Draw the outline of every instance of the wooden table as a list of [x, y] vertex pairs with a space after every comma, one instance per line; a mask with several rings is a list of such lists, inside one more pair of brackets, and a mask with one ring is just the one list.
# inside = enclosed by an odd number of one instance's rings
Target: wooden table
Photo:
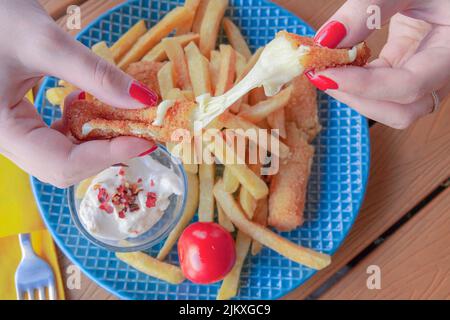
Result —
[[[318, 273], [303, 285], [283, 298], [288, 299], [303, 299], [307, 298], [330, 299], [450, 299], [450, 190], [449, 186], [450, 168], [450, 99], [445, 99], [439, 112], [422, 119], [406, 130], [400, 131], [377, 124], [371, 125], [371, 168], [368, 188], [363, 207], [346, 241], [334, 256], [331, 266]], [[313, 0], [275, 0], [317, 29], [345, 1]], [[124, 1], [122, 0], [40, 0], [50, 13], [64, 29], [65, 25], [65, 7], [75, 3], [81, 5], [83, 26], [105, 11]], [[116, 299], [83, 275], [81, 289], [66, 291], [67, 299]], [[368, 289], [366, 283], [369, 276], [366, 269], [373, 264], [381, 269], [381, 289]], [[378, 54], [387, 37], [387, 29], [383, 28], [372, 35], [368, 41], [374, 55]], [[61, 254], [60, 261], [63, 272], [70, 261]]]

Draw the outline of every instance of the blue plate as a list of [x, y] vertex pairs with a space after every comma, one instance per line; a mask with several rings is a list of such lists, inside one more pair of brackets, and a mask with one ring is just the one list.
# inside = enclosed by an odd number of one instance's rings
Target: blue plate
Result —
[[[320, 119], [323, 129], [315, 141], [316, 152], [309, 183], [304, 225], [297, 230], [281, 234], [296, 243], [330, 254], [336, 251], [348, 233], [356, 217], [362, 202], [367, 181], [369, 165], [369, 142], [368, 127], [366, 119], [345, 105], [320, 92], [319, 97]], [[31, 178], [36, 200], [44, 220], [62, 251], [94, 281], [107, 290], [121, 298], [132, 299], [215, 299], [220, 284], [206, 285], [196, 285], [188, 281], [178, 286], [168, 284], [141, 273], [116, 259], [114, 253], [97, 247], [81, 235], [71, 220], [65, 191]], [[276, 299], [302, 284], [314, 274], [314, 270], [285, 259], [275, 252], [264, 248], [260, 254], [247, 259], [243, 268], [238, 299]], [[269, 42], [277, 32], [283, 29], [302, 35], [312, 36], [315, 32], [306, 23], [278, 6], [263, 0], [230, 0], [230, 7], [226, 12], [240, 28], [253, 50]], [[139, 0], [125, 3], [101, 16], [80, 33], [78, 39], [88, 47], [103, 40], [110, 45], [115, 41], [135, 23], [144, 18], [152, 26], [165, 14], [176, 6], [183, 4], [183, 0], [168, 1], [164, 0], [158, 1]], [[58, 84], [55, 78], [46, 78], [36, 99], [36, 107], [48, 125], [61, 116], [59, 108], [51, 105], [45, 98], [45, 90]], [[167, 259], [171, 262], [178, 263], [175, 248]], [[159, 248], [152, 248], [149, 253], [155, 256]]]

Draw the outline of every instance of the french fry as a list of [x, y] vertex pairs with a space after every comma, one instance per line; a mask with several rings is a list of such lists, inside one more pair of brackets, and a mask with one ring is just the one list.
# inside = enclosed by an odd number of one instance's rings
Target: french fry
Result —
[[223, 24], [224, 30], [229, 41], [232, 47], [238, 52], [246, 58], [246, 60], [250, 59], [252, 55], [247, 43], [241, 33], [239, 29], [230, 19], [225, 17], [223, 20]]
[[285, 124], [285, 111], [286, 110], [282, 109], [268, 115], [267, 120], [267, 121], [269, 125], [272, 129], [278, 129], [279, 133], [279, 134], [282, 138], [286, 138], [287, 136]]
[[230, 232], [230, 233], [235, 231], [235, 229], [233, 225], [225, 213], [224, 213], [222, 208], [216, 202], [218, 214], [218, 221], [220, 225]]
[[233, 174], [229, 168], [225, 166], [223, 174], [223, 179], [226, 192], [233, 193], [239, 188], [239, 181]]
[[266, 100], [267, 98], [263, 87], [259, 87], [252, 89], [248, 94], [248, 100], [250, 105], [255, 105], [262, 101]]
[[[235, 68], [233, 78], [234, 76], [234, 83], [236, 83], [235, 81], [244, 71], [246, 65], [246, 61], [245, 57], [241, 55], [241, 54], [234, 50], [235, 59], [234, 64]], [[248, 95], [246, 94], [230, 106], [228, 110], [235, 114], [236, 114], [240, 111], [241, 105], [243, 101], [247, 101], [247, 97]], [[234, 86], [232, 84], [230, 87]]]
[[237, 295], [239, 284], [241, 271], [246, 258], [247, 257], [251, 241], [251, 238], [241, 231], [238, 231], [236, 238], [235, 249], [236, 247], [236, 260], [235, 264], [230, 272], [224, 279], [222, 283], [217, 296], [217, 300], [227, 300]]
[[248, 61], [246, 66], [241, 75], [236, 79], [236, 83], [242, 80], [249, 72], [254, 66], [258, 60], [264, 48], [265, 47], [259, 47], [253, 55]]
[[257, 202], [252, 196], [249, 191], [242, 186], [241, 186], [239, 194], [239, 202], [243, 210], [246, 214], [249, 219], [253, 219], [254, 213], [256, 208]]
[[[276, 156], [283, 159], [289, 156], [289, 147], [284, 143], [277, 138], [270, 134], [265, 130], [260, 130], [261, 128], [254, 124], [238, 116], [228, 113], [229, 114], [224, 114], [218, 119], [222, 124], [225, 127], [229, 129], [242, 129], [243, 131], [252, 130], [259, 132], [259, 134], [267, 136], [263, 139], [257, 139], [256, 142], [252, 136], [248, 136], [249, 140], [257, 144], [263, 149], [269, 151]], [[279, 148], [271, 148], [274, 144], [272, 140], [269, 144], [270, 139], [277, 139]], [[262, 140], [267, 141], [267, 145], [262, 145]], [[239, 135], [239, 130], [235, 132]]]
[[291, 260], [317, 270], [323, 269], [330, 264], [331, 258], [329, 255], [317, 252], [311, 249], [303, 247], [294, 243], [263, 227], [258, 224], [248, 220], [244, 213], [231, 194], [227, 193], [223, 187], [223, 181], [219, 180], [214, 187], [214, 193], [216, 200], [222, 207], [224, 211], [235, 226], [244, 233], [265, 246], [277, 252], [283, 256]]
[[233, 86], [234, 82], [235, 70], [236, 56], [235, 52], [231, 46], [227, 45], [220, 45], [221, 62], [220, 66], [219, 73], [215, 88], [215, 96], [219, 96], [225, 93]]
[[[255, 199], [260, 199], [268, 195], [268, 188], [265, 182], [257, 175], [252, 171], [244, 164], [238, 163], [238, 159], [236, 154], [234, 150], [224, 141], [220, 142], [219, 139], [223, 139], [219, 136], [214, 139], [214, 142], [210, 143], [208, 147], [210, 151], [214, 154], [219, 161], [229, 168], [232, 174], [239, 180], [240, 184], [246, 188]], [[225, 161], [225, 156], [231, 158], [230, 162]]]
[[200, 36], [200, 42], [199, 44], [200, 50], [205, 57], [209, 58], [211, 51], [215, 48], [221, 21], [225, 13], [225, 11], [228, 5], [228, 0], [210, 0], [207, 6], [206, 11], [202, 20], [200, 30], [199, 32]]
[[150, 276], [163, 280], [172, 284], [178, 284], [182, 283], [185, 279], [181, 269], [174, 265], [163, 262], [148, 255], [142, 252], [116, 252], [116, 257], [120, 260], [126, 263], [136, 269]]
[[241, 103], [240, 112], [246, 111], [247, 110], [251, 108], [251, 106], [246, 103]]
[[168, 100], [168, 96], [170, 91], [174, 88], [175, 88], [175, 83], [173, 71], [173, 66], [172, 62], [168, 61], [164, 66], [162, 66], [157, 75], [160, 91], [161, 96], [164, 100]]
[[198, 173], [198, 165], [196, 161], [196, 156], [197, 158], [195, 147], [193, 141], [191, 140], [188, 146], [185, 146], [185, 150], [186, 150], [190, 151], [186, 153], [184, 151], [182, 154], [182, 159], [186, 171], [196, 174]]
[[184, 163], [183, 166], [186, 172], [188, 172], [192, 174], [198, 174], [198, 164], [188, 164]]
[[[257, 201], [256, 206], [252, 220], [256, 223], [260, 224], [262, 226], [267, 226], [268, 208], [268, 197], [263, 198]], [[252, 255], [256, 255], [260, 252], [262, 248], [262, 244], [255, 240], [252, 240], [252, 244], [251, 251]], [[249, 168], [254, 172], [259, 175], [261, 174], [262, 163], [250, 164]]]
[[289, 86], [278, 93], [274, 96], [264, 101], [262, 101], [239, 113], [240, 117], [244, 118], [253, 123], [257, 123], [267, 118], [270, 114], [274, 113], [278, 113], [283, 107], [287, 105], [290, 99], [292, 91], [292, 87]]
[[118, 64], [119, 67], [125, 70], [131, 63], [138, 61], [158, 43], [173, 30], [180, 26], [185, 25], [192, 15], [190, 10], [183, 7], [177, 7], [165, 15], [162, 20], [151, 28], [142, 36], [138, 40], [133, 46], [125, 55]]
[[[166, 143], [166, 146], [170, 153], [176, 157], [180, 158], [182, 160], [185, 171], [193, 174], [197, 174], [198, 172], [198, 164], [193, 161], [195, 159], [191, 159], [196, 155], [192, 152], [196, 149], [194, 148], [193, 147], [193, 143], [189, 143], [189, 146], [183, 146], [183, 143]], [[189, 155], [185, 155], [183, 151], [185, 147], [191, 148], [191, 154]]]
[[167, 94], [167, 100], [176, 100], [185, 101], [189, 101], [189, 100], [186, 96], [183, 91], [178, 88], [172, 88]]
[[193, 101], [191, 102], [195, 101], [195, 96], [192, 90], [182, 90], [181, 93], [187, 101]]
[[219, 78], [220, 67], [221, 63], [221, 55], [219, 51], [215, 50], [213, 50], [210, 55], [210, 59], [209, 68], [211, 84], [212, 92], [214, 92]]
[[107, 46], [105, 41], [101, 41], [93, 45], [91, 49], [94, 53], [110, 63], [114, 65], [115, 65], [115, 62], [112, 51]]
[[198, 213], [199, 221], [202, 222], [214, 222], [214, 196], [211, 191], [214, 185], [215, 175], [215, 164], [200, 163], [199, 168], [200, 193]]
[[57, 105], [61, 106], [63, 104], [64, 100], [68, 94], [69, 94], [73, 91], [71, 88], [61, 87], [57, 87], [53, 88], [49, 88], [46, 92], [46, 99], [53, 105]]
[[[262, 226], [267, 226], [268, 208], [268, 197], [258, 200], [257, 206], [255, 210], [255, 213], [253, 217], [253, 221], [258, 224]], [[260, 252], [262, 248], [262, 244], [259, 242], [255, 240], [252, 241], [251, 253], [252, 255], [256, 255]]]
[[90, 177], [80, 182], [77, 187], [75, 193], [75, 198], [78, 199], [82, 199], [86, 193], [93, 180], [96, 177]]
[[182, 89], [187, 90], [191, 90], [192, 88], [187, 64], [182, 46], [178, 42], [172, 38], [166, 38], [162, 40], [163, 46], [170, 61], [172, 62], [175, 79], [176, 86]]
[[[163, 61], [167, 59], [167, 55], [164, 49], [162, 42], [160, 42], [149, 51], [142, 59], [142, 61], [152, 61], [159, 62]], [[199, 35], [197, 34], [191, 33], [173, 37], [173, 39], [177, 41], [182, 47], [184, 47], [188, 44], [193, 41], [193, 42], [198, 43], [199, 39]]]
[[194, 93], [196, 97], [201, 95], [207, 93], [211, 94], [212, 90], [211, 87], [211, 83], [209, 71], [209, 62], [200, 52], [200, 51], [193, 41], [185, 47], [184, 51], [185, 51], [190, 77]]
[[201, 24], [203, 20], [204, 16], [206, 12], [207, 7], [210, 0], [201, 0], [196, 12], [193, 23], [192, 27], [192, 31], [196, 33], [199, 33], [200, 31]]
[[187, 33], [191, 31], [195, 16], [201, 0], [186, 0], [184, 6], [185, 8], [189, 9], [192, 13], [192, 15], [189, 21], [187, 21], [185, 25], [178, 28], [177, 29], [175, 35], [182, 35]]
[[164, 260], [170, 252], [175, 244], [177, 240], [183, 231], [193, 218], [197, 211], [199, 199], [199, 180], [196, 174], [187, 173], [188, 187], [188, 191], [186, 197], [186, 203], [185, 208], [181, 217], [177, 224], [174, 228], [170, 233], [165, 242], [163, 246], [160, 250], [157, 256], [157, 260]]
[[141, 36], [145, 34], [147, 30], [146, 25], [144, 20], [140, 20], [115, 42], [110, 48], [115, 61], [118, 62], [132, 47], [138, 40]]
[[[241, 70], [242, 67], [240, 65], [239, 56], [240, 55], [236, 54], [236, 76], [235, 83], [237, 83], [241, 81], [248, 73], [253, 67], [256, 63], [260, 56], [263, 50], [263, 48], [259, 48], [246, 64], [244, 68]], [[234, 113], [238, 113], [240, 109], [243, 102], [247, 103], [248, 101], [249, 94], [246, 94], [228, 109]]]
[[[236, 51], [236, 59], [235, 68], [236, 80], [242, 76], [242, 75], [245, 71], [247, 63], [247, 60], [243, 55]], [[236, 81], [235, 82], [236, 84]]]

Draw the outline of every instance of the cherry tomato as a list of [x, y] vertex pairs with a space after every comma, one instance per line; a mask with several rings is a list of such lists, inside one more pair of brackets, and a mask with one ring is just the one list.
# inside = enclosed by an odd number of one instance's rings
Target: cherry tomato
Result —
[[178, 242], [178, 251], [181, 268], [186, 278], [195, 283], [206, 284], [216, 282], [221, 280], [227, 275], [234, 265], [236, 256], [234, 241], [230, 233], [218, 224], [210, 222], [198, 222], [190, 225], [184, 230]]

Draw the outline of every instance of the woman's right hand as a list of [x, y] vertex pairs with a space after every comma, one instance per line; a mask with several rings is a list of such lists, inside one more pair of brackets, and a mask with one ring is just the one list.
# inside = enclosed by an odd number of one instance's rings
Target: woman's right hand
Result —
[[390, 20], [389, 37], [378, 58], [364, 67], [353, 67], [337, 68], [307, 73], [308, 78], [317, 87], [350, 106], [367, 117], [395, 128], [406, 128], [417, 119], [434, 111], [436, 107], [432, 91], [442, 100], [450, 93], [450, 0], [348, 0], [324, 25], [317, 33], [315, 39], [317, 43], [329, 47], [351, 47], [366, 39], [372, 31], [367, 26], [367, 20], [370, 14], [368, 8], [373, 4], [380, 8], [382, 25]]

